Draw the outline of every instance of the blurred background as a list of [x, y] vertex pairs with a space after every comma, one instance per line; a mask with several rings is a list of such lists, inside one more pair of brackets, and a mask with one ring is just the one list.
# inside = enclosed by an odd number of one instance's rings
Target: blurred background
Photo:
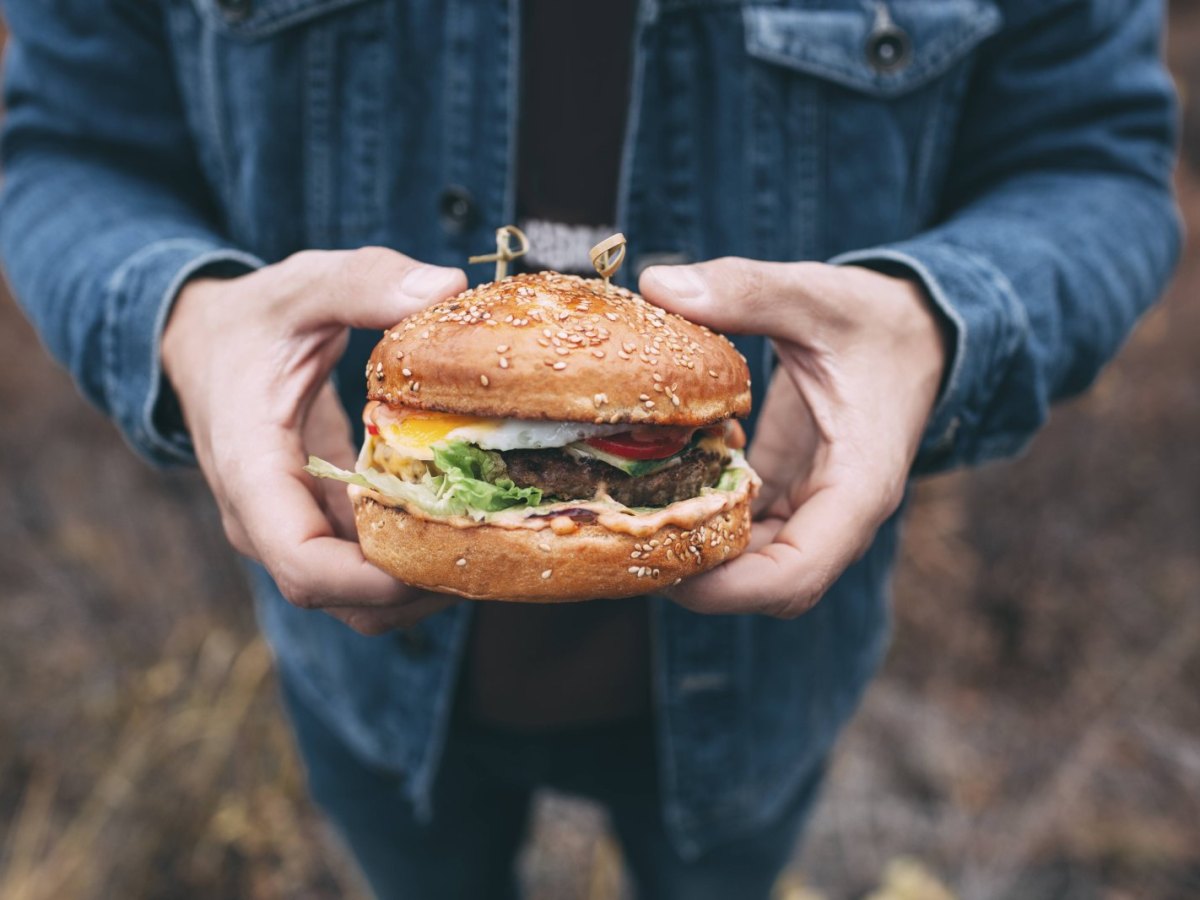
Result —
[[[1200, 7], [1173, 2], [1168, 53], [1185, 102], [1185, 146], [1177, 183], [1192, 237], [1173, 289], [1087, 398], [1060, 408], [1025, 459], [922, 482], [916, 492], [896, 581], [896, 639], [885, 668], [844, 740], [806, 843], [778, 890], [779, 900], [976, 900], [1200, 898], [1200, 253]], [[132, 898], [362, 898], [356, 879], [304, 796], [303, 777], [277, 708], [268, 653], [255, 634], [249, 599], [202, 482], [194, 473], [159, 474], [138, 463], [106, 420], [83, 404], [0, 288], [0, 900]], [[624, 896], [619, 859], [596, 808], [569, 798], [546, 795], [539, 804], [533, 841], [521, 864], [535, 900], [614, 900]]]

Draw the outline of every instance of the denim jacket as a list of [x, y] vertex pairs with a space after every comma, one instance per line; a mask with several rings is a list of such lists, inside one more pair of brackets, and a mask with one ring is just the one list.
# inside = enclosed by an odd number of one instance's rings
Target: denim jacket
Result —
[[[904, 273], [919, 280], [953, 331], [953, 361], [914, 468], [919, 474], [1017, 453], [1044, 421], [1051, 401], [1085, 389], [1162, 288], [1181, 244], [1170, 188], [1175, 126], [1171, 85], [1159, 61], [1162, 0], [642, 0], [638, 20], [616, 224], [629, 236], [628, 284], [642, 265], [736, 255], [767, 260], [831, 260]], [[194, 460], [160, 372], [159, 335], [179, 285], [197, 272], [236, 274], [302, 249], [387, 245], [429, 262], [456, 266], [491, 244], [493, 228], [513, 220], [518, 54], [517, 0], [2, 0], [13, 36], [7, 54], [0, 247], [15, 293], [49, 348], [141, 453], [160, 465]], [[751, 616], [702, 617], [654, 600], [655, 692], [666, 824], [688, 855], [770, 819], [828, 750], [881, 660], [887, 636], [887, 582], [898, 538], [893, 519], [814, 611], [791, 622]], [[417, 807], [427, 809], [471, 612], [466, 603], [401, 634], [364, 638], [322, 614], [291, 608], [260, 574], [259, 617], [284, 673], [367, 762], [396, 773]], [[363, 360], [375, 336], [357, 334], [338, 373], [347, 407], [361, 409]], [[765, 340], [742, 340], [760, 392], [766, 380]]]

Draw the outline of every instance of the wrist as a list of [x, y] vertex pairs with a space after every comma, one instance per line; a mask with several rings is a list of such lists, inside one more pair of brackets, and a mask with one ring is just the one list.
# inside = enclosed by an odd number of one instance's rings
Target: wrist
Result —
[[209, 277], [197, 277], [186, 282], [177, 293], [163, 331], [160, 348], [160, 359], [163, 371], [171, 385], [178, 391], [181, 374], [192, 368], [187, 361], [189, 348], [198, 340], [203, 341], [203, 314], [208, 308], [214, 292], [221, 289], [225, 279]]
[[895, 342], [917, 384], [929, 386], [931, 412], [944, 387], [953, 354], [955, 332], [953, 324], [936, 306], [921, 280], [911, 275], [904, 269], [885, 271], [856, 265], [844, 267], [844, 271], [855, 271], [863, 280], [861, 294], [869, 305], [866, 313], [869, 320], [885, 324], [890, 340]]

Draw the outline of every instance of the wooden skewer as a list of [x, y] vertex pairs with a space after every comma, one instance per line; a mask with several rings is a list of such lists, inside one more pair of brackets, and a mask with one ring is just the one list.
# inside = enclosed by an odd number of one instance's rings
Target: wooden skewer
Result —
[[[506, 225], [496, 230], [496, 252], [484, 255], [470, 256], [468, 260], [471, 264], [494, 261], [496, 265], [495, 281], [499, 281], [507, 276], [508, 263], [526, 253], [529, 249], [529, 242], [527, 237], [516, 225]], [[517, 241], [517, 247], [511, 247], [511, 241], [514, 237]]]
[[610, 277], [618, 271], [624, 260], [626, 253], [626, 240], [623, 234], [616, 233], [595, 245], [589, 252], [591, 262], [606, 284], [610, 283]]

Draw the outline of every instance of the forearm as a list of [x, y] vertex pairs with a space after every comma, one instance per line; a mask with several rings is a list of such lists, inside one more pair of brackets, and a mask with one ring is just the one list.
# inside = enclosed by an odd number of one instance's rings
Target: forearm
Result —
[[161, 433], [153, 418], [161, 394], [159, 344], [169, 307], [184, 279], [201, 270], [249, 270], [259, 263], [253, 258], [232, 248], [204, 218], [167, 190], [77, 153], [45, 152], [33, 157], [15, 157], [8, 166], [0, 208], [0, 250], [14, 293], [52, 354], [69, 370], [85, 395], [115, 420], [135, 449], [160, 464], [191, 458], [182, 435]]
[[1085, 0], [1011, 3], [1009, 31], [981, 64], [964, 120], [939, 223], [913, 238], [839, 257], [835, 262], [868, 265], [918, 278], [953, 330], [951, 369], [917, 460], [917, 471], [930, 471], [1017, 453], [1045, 420], [1051, 401], [1084, 390], [1124, 341], [1141, 313], [1161, 294], [1180, 251], [1180, 227], [1171, 192], [1175, 131], [1173, 95], [1156, 50], [1162, 15], [1158, 3], [1132, 0], [1103, 7]]
[[154, 410], [162, 396], [158, 346], [165, 317], [181, 281], [200, 269], [252, 269], [258, 261], [235, 250], [222, 234], [217, 206], [202, 175], [175, 89], [158, 5], [134, 0], [106, 0], [102, 4], [70, 0], [8, 0], [5, 12], [12, 30], [4, 75], [6, 111], [0, 155], [4, 176], [0, 205], [0, 253], [16, 296], [52, 353], [69, 369], [86, 396], [114, 418], [134, 447], [158, 463], [190, 459], [186, 436], [156, 428]]
[[1117, 351], [1140, 316], [1160, 294], [1178, 258], [1181, 233], [1169, 193], [1135, 181], [1084, 173], [1052, 174], [1027, 175], [985, 197], [943, 225], [910, 240], [841, 257], [838, 261], [906, 271], [919, 279], [952, 330], [950, 367], [918, 459], [919, 471], [981, 462], [1018, 453], [1045, 421], [1051, 402], [1084, 390]]

